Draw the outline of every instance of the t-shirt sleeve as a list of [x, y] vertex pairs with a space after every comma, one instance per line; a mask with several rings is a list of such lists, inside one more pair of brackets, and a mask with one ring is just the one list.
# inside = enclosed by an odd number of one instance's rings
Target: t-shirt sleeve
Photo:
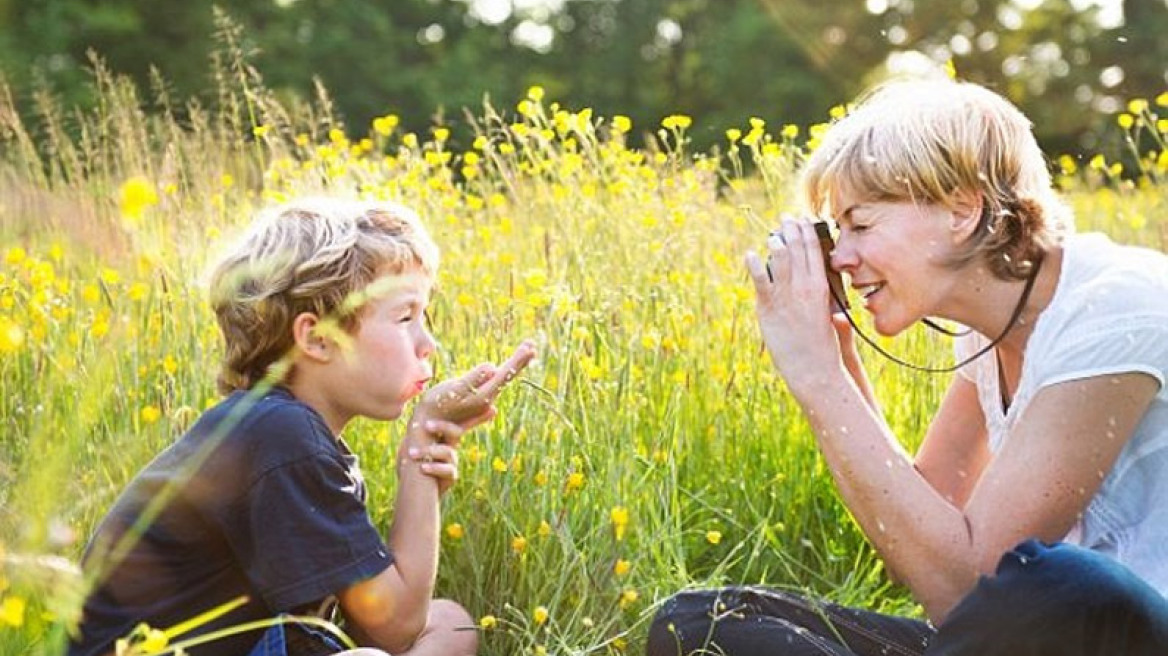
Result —
[[224, 529], [250, 583], [274, 611], [289, 611], [338, 593], [351, 585], [380, 573], [393, 562], [392, 556], [370, 519], [361, 496], [362, 483], [357, 470], [349, 467], [338, 452], [317, 451], [282, 463], [259, 474], [247, 493], [234, 503], [224, 518]]
[[1128, 373], [1144, 373], [1156, 379], [1160, 387], [1160, 393], [1165, 394], [1165, 382], [1168, 377], [1168, 323], [1161, 316], [1128, 317], [1121, 321], [1089, 321], [1066, 331], [1051, 343], [1049, 353], [1041, 360], [1043, 364], [1038, 372], [1039, 387], [1092, 377]]

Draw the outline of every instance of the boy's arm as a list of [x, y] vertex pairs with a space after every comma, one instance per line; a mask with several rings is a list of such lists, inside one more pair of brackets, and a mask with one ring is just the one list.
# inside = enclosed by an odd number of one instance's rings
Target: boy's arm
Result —
[[437, 571], [439, 534], [439, 504], [438, 481], [422, 472], [420, 464], [407, 457], [409, 447], [422, 448], [435, 442], [412, 423], [399, 449], [397, 471], [399, 486], [394, 508], [394, 520], [388, 532], [387, 541], [395, 561], [377, 576], [354, 585], [338, 595], [350, 629], [361, 642], [376, 645], [393, 653], [407, 650], [425, 627]]
[[525, 341], [502, 367], [483, 365], [463, 376], [434, 387], [421, 399], [399, 448], [397, 472], [399, 481], [393, 522], [386, 540], [395, 558], [393, 564], [375, 577], [351, 586], [338, 596], [352, 632], [361, 642], [378, 646], [393, 653], [407, 650], [425, 628], [437, 570], [440, 520], [439, 503], [439, 479], [423, 471], [423, 464], [409, 455], [412, 448], [425, 453], [430, 446], [441, 443], [456, 449], [463, 433], [495, 417], [494, 400], [501, 389], [532, 360], [535, 352], [531, 344]]

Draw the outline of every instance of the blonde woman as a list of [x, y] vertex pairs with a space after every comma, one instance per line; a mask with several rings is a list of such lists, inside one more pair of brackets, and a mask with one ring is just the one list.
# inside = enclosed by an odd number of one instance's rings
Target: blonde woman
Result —
[[837, 225], [839, 238], [827, 264], [846, 275], [880, 335], [894, 336], [927, 317], [942, 317], [971, 329], [956, 339], [957, 372], [915, 455], [907, 454], [884, 420], [842, 314], [834, 316], [816, 231], [807, 219], [788, 219], [768, 242], [768, 259], [748, 253], [746, 264], [755, 285], [760, 330], [774, 364], [809, 420], [844, 503], [896, 578], [906, 585], [923, 607], [929, 621], [881, 615], [771, 589], [744, 587], [682, 593], [665, 602], [650, 631], [650, 655], [702, 653], [975, 656], [1168, 655], [1168, 281], [1168, 258], [1159, 252], [1115, 244], [1101, 234], [1072, 235], [1070, 218], [1052, 191], [1049, 172], [1025, 117], [1002, 97], [980, 86], [947, 80], [891, 82], [865, 97], [851, 113], [832, 127], [804, 167], [802, 185], [808, 211]]

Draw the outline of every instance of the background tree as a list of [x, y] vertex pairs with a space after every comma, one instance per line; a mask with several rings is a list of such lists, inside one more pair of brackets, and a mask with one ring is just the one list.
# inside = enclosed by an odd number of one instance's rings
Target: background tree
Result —
[[[663, 116], [681, 112], [696, 118], [692, 135], [700, 148], [722, 139], [722, 130], [754, 116], [802, 124], [821, 121], [829, 107], [849, 99], [887, 71], [954, 61], [961, 76], [1001, 89], [1034, 118], [1040, 138], [1049, 150], [1097, 149], [1096, 134], [1127, 97], [1153, 97], [1166, 87], [1168, 4], [1163, 0], [1117, 0], [1122, 20], [1109, 20], [1088, 0], [870, 0], [835, 3], [808, 0], [221, 0], [216, 3], [240, 24], [257, 66], [275, 91], [307, 98], [319, 77], [351, 131], [361, 131], [373, 117], [394, 111], [414, 131], [467, 107], [477, 109], [485, 95], [507, 110], [531, 83], [546, 86], [550, 97], [577, 108], [591, 105], [598, 113], [631, 115], [639, 130], [652, 130]], [[98, 52], [113, 69], [146, 84], [154, 65], [178, 97], [197, 96], [212, 88], [208, 62], [215, 45], [212, 0], [0, 0], [0, 68], [25, 99], [39, 80], [69, 103], [85, 103], [88, 93], [87, 50]]]

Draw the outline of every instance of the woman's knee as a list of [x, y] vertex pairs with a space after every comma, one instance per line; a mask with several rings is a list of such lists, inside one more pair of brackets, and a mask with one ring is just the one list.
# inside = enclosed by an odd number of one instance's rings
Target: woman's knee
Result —
[[718, 604], [721, 603], [719, 590], [692, 590], [678, 593], [667, 599], [658, 610], [650, 626], [646, 650], [647, 656], [677, 656], [689, 653], [694, 649], [693, 643], [696, 635], [708, 635], [711, 631]]
[[1168, 602], [1159, 593], [1124, 566], [1102, 554], [1069, 544], [1050, 545], [1029, 539], [1002, 556], [994, 577], [984, 577], [947, 617], [934, 644], [938, 654], [972, 654], [991, 647], [1002, 653], [1067, 654], [1095, 652], [1079, 651], [1098, 640], [1107, 640], [1113, 647], [1123, 643], [1129, 651], [1113, 651], [1108, 653], [1144, 653], [1135, 645], [1159, 643], [1161, 650], [1168, 639]]

